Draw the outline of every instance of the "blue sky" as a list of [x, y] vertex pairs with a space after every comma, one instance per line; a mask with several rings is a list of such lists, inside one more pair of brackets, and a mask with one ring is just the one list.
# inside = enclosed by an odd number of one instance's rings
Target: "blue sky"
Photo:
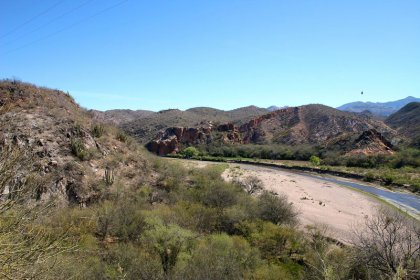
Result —
[[133, 0], [42, 0], [1, 1], [0, 32], [0, 78], [15, 77], [25, 81], [70, 92], [83, 107], [102, 109], [122, 108], [158, 110], [169, 108], [185, 109], [190, 107], [203, 106], [231, 109], [252, 104], [262, 107], [321, 103], [335, 107], [351, 101], [386, 101], [420, 95], [420, 0], [372, 1], [330, 1], [208, 0], [204, 1], [158, 0], [149, 1]]

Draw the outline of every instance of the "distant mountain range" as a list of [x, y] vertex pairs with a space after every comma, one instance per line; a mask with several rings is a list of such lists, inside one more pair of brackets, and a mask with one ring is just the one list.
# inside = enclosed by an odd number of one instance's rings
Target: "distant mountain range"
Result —
[[274, 105], [267, 108], [267, 110], [271, 112], [282, 109], [287, 108], [290, 106], [285, 106], [279, 107]]
[[[118, 125], [122, 130], [138, 139], [142, 143], [147, 143], [154, 139], [158, 142], [166, 137], [158, 137], [159, 133], [166, 131], [165, 135], [172, 137], [171, 131], [176, 131], [181, 128], [191, 133], [190, 129], [211, 128], [211, 133], [205, 132], [203, 138], [199, 140], [190, 135], [195, 142], [214, 142], [207, 139], [213, 139], [215, 133], [221, 129], [226, 139], [232, 139], [239, 143], [274, 143], [290, 145], [299, 144], [322, 145], [332, 145], [333, 140], [337, 140], [337, 135], [346, 135], [350, 140], [349, 135], [360, 136], [363, 131], [376, 130], [391, 140], [395, 134], [389, 132], [389, 127], [399, 130], [400, 134], [411, 139], [417, 135], [417, 130], [411, 131], [411, 127], [415, 127], [412, 123], [417, 120], [418, 110], [400, 109], [409, 103], [420, 99], [411, 96], [404, 99], [391, 102], [380, 103], [366, 102], [355, 102], [346, 104], [335, 109], [321, 105], [315, 105], [295, 107], [279, 107], [274, 105], [267, 108], [249, 106], [227, 111], [206, 107], [197, 107], [186, 110], [170, 109], [156, 112], [141, 110], [134, 111], [130, 110], [112, 110], [103, 112], [91, 110], [95, 121], [108, 122]], [[248, 131], [245, 127], [251, 122], [256, 122], [260, 125], [251, 125], [252, 129]], [[329, 119], [332, 123], [342, 124], [337, 127], [328, 124]], [[411, 123], [410, 127], [405, 127], [404, 123]], [[350, 145], [341, 139], [341, 144]], [[393, 117], [389, 117], [384, 124], [385, 119], [394, 113]], [[334, 131], [331, 136], [328, 131]], [[321, 127], [314, 127], [317, 123]], [[377, 134], [371, 132], [372, 137]], [[179, 139], [180, 146], [183, 140]], [[229, 129], [225, 131], [226, 124]], [[322, 136], [328, 135], [321, 140]], [[321, 137], [316, 141], [317, 137]]]
[[377, 116], [386, 117], [396, 112], [403, 107], [409, 103], [414, 102], [420, 102], [420, 98], [410, 96], [401, 100], [386, 102], [354, 102], [345, 104], [336, 108], [342, 111], [346, 111], [351, 112], [360, 113], [368, 111]]
[[162, 130], [154, 139], [146, 145], [149, 150], [160, 155], [175, 153], [191, 145], [211, 145], [222, 146], [232, 144], [274, 144], [294, 146], [299, 145], [326, 147], [350, 154], [385, 154], [392, 153], [391, 144], [387, 139], [393, 140], [396, 135], [395, 131], [385, 125], [382, 121], [363, 116], [341, 111], [324, 105], [315, 104], [296, 107], [291, 107], [267, 113], [251, 119], [241, 124], [233, 123], [225, 123], [217, 125], [211, 123], [190, 127], [172, 126]]
[[184, 111], [176, 109], [163, 110], [158, 112], [154, 112], [142, 117], [135, 117], [130, 120], [125, 115], [125, 120], [118, 120], [117, 122], [122, 129], [142, 142], [146, 143], [155, 137], [158, 132], [169, 127], [195, 127], [209, 124], [230, 123], [241, 124], [261, 115], [268, 113], [268, 109], [256, 107], [257, 106], [248, 106], [228, 111], [227, 111], [206, 107], [196, 107]]

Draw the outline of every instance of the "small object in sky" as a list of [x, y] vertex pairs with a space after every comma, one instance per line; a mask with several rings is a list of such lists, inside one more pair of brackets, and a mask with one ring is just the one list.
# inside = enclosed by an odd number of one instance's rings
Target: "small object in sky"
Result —
[[364, 94], [362, 90], [361, 93], [362, 96]]

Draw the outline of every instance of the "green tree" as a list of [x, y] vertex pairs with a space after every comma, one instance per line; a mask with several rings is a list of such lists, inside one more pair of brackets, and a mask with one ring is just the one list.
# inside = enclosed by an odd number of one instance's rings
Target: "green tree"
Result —
[[258, 207], [257, 213], [258, 217], [263, 220], [269, 221], [275, 224], [295, 224], [297, 221], [297, 213], [293, 206], [289, 203], [286, 196], [282, 195], [276, 195], [271, 193], [265, 190], [258, 198], [257, 209]]
[[195, 157], [199, 155], [199, 153], [198, 149], [195, 149], [197, 148], [190, 146], [192, 147], [188, 147], [183, 150], [182, 153], [186, 158], [191, 158]]
[[310, 158], [310, 162], [314, 165], [317, 166], [321, 164], [321, 162], [320, 158], [314, 155], [313, 154]]

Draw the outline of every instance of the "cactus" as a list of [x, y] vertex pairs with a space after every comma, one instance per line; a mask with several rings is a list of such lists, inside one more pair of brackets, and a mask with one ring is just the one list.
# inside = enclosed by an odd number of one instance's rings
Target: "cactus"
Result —
[[114, 182], [114, 174], [113, 170], [108, 167], [106, 167], [104, 176], [104, 180], [106, 184], [107, 185], [109, 186], [113, 184]]

